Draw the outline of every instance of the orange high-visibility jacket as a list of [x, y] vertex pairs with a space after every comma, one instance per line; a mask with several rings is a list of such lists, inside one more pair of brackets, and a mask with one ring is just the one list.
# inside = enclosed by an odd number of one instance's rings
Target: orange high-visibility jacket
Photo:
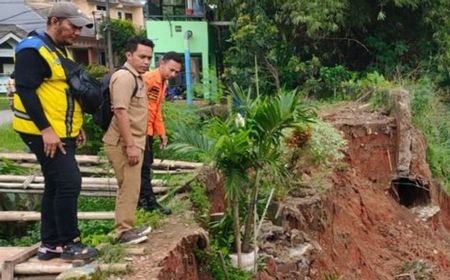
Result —
[[162, 81], [160, 73], [158, 69], [144, 73], [143, 79], [147, 89], [148, 105], [148, 122], [147, 135], [153, 136], [156, 135], [160, 136], [162, 135], [166, 135], [162, 112], [162, 104], [164, 100], [165, 96], [165, 92], [167, 87], [167, 81]]

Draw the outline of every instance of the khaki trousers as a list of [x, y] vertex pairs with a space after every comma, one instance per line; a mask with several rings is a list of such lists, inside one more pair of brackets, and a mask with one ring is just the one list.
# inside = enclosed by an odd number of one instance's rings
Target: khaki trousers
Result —
[[116, 195], [115, 218], [115, 237], [118, 238], [125, 232], [133, 228], [137, 204], [139, 196], [141, 180], [141, 168], [143, 160], [143, 153], [142, 149], [139, 159], [139, 163], [133, 166], [129, 166], [126, 154], [125, 147], [119, 144], [116, 146], [105, 144], [104, 146], [106, 155], [114, 170], [118, 185], [117, 195]]

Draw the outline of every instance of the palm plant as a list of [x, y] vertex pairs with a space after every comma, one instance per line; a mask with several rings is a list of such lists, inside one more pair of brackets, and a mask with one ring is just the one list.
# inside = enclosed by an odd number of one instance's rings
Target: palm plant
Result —
[[[235, 247], [238, 257], [238, 267], [241, 262], [241, 251], [248, 252], [251, 248], [250, 236], [256, 230], [253, 223], [256, 204], [261, 183], [266, 174], [270, 174], [272, 179], [281, 180], [286, 176], [285, 165], [282, 161], [282, 151], [281, 147], [285, 129], [294, 128], [311, 119], [311, 110], [299, 104], [299, 97], [297, 91], [283, 92], [274, 97], [253, 96], [250, 90], [245, 92], [235, 84], [232, 92], [234, 100], [238, 104], [227, 119], [223, 121], [216, 119], [212, 120], [205, 133], [201, 134], [186, 127], [178, 127], [176, 137], [179, 142], [171, 145], [171, 149], [181, 153], [192, 152], [202, 152], [205, 157], [225, 178], [225, 193], [233, 218], [235, 238]], [[243, 236], [241, 239], [241, 214], [240, 209], [244, 209], [244, 229]]]

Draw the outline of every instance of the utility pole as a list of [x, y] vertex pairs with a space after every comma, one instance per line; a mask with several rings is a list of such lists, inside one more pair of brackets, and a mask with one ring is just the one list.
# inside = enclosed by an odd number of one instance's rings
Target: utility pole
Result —
[[107, 38], [108, 58], [108, 66], [110, 73], [113, 73], [114, 69], [113, 52], [112, 47], [111, 28], [110, 9], [109, 0], [106, 0], [106, 18], [107, 34]]
[[101, 61], [99, 45], [100, 34], [99, 33], [99, 24], [97, 20], [97, 16], [96, 11], [92, 11], [93, 18], [94, 22], [94, 27], [96, 46], [96, 56], [97, 64], [100, 65], [101, 65]]

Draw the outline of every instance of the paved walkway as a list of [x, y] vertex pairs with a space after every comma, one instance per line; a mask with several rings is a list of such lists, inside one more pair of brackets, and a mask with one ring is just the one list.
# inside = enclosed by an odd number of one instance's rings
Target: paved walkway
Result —
[[0, 125], [7, 123], [10, 123], [12, 121], [13, 113], [11, 110], [0, 110]]

